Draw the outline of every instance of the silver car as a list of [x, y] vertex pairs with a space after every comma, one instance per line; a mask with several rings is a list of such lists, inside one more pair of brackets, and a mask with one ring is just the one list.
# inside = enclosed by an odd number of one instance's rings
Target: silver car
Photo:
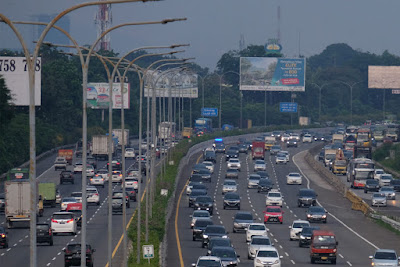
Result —
[[257, 174], [250, 174], [249, 178], [248, 179], [248, 188], [257, 188], [258, 186], [258, 184], [261, 178], [261, 176]]
[[225, 179], [222, 189], [222, 194], [224, 194], [228, 192], [237, 192], [238, 187], [236, 182], [235, 180], [227, 179], [226, 181]]
[[374, 193], [372, 196], [372, 206], [387, 206], [387, 200], [385, 195], [381, 193], [377, 192], [379, 193]]
[[254, 169], [255, 173], [257, 171], [265, 171], [266, 169], [266, 164], [264, 160], [256, 160], [254, 165]]
[[385, 195], [387, 200], [395, 200], [396, 198], [396, 194], [393, 187], [391, 186], [383, 186], [385, 187], [381, 187], [380, 191], [378, 192], [381, 193]]
[[197, 220], [198, 219], [211, 219], [211, 215], [210, 215], [209, 211], [205, 210], [194, 210], [192, 215], [190, 215], [191, 219], [191, 227], [192, 229], [194, 225]]
[[273, 244], [268, 236], [252, 236], [251, 240], [248, 244], [248, 259], [253, 259], [255, 258], [258, 251], [259, 250], [263, 248], [273, 246]]
[[377, 249], [374, 255], [369, 257], [372, 261], [371, 265], [376, 267], [381, 266], [400, 266], [400, 257], [398, 257], [396, 252], [395, 250], [387, 249]]

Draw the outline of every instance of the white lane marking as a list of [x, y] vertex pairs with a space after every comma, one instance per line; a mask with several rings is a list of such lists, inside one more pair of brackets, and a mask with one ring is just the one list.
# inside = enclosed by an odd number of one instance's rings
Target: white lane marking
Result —
[[284, 248], [280, 245], [278, 246], [282, 249]]
[[55, 256], [52, 260], [54, 260], [52, 261], [56, 260], [56, 258]]
[[292, 260], [291, 259], [292, 264], [294, 264], [296, 263]]
[[25, 238], [28, 238], [28, 235], [26, 235]]
[[60, 252], [56, 255], [60, 255], [62, 253]]
[[289, 255], [286, 251], [285, 254], [288, 258], [289, 256]]
[[8, 248], [7, 251], [8, 252], [12, 249], [10, 248]]
[[[339, 219], [334, 215], [330, 213], [327, 213], [330, 215], [341, 224], [351, 232], [357, 236], [368, 244], [375, 248], [375, 249], [379, 249], [378, 246], [377, 246], [362, 236]], [[309, 178], [305, 175], [299, 167], [299, 166], [294, 159], [294, 156], [293, 158], [293, 162], [306, 180], [307, 180], [307, 188], [310, 188], [310, 182]], [[322, 208], [324, 206], [317, 200], [318, 206], [319, 204]], [[352, 265], [348, 262], [351, 267]], [[298, 154], [301, 153], [300, 151]]]
[[16, 242], [13, 246], [15, 246], [13, 247], [17, 246], [17, 244]]
[[20, 239], [19, 242], [22, 242], [24, 240]]
[[349, 266], [353, 266], [352, 265], [348, 260], [347, 263]]
[[343, 255], [339, 254], [338, 255], [342, 258], [344, 258]]
[[6, 253], [2, 253], [0, 256], [4, 256], [5, 254]]
[[278, 242], [278, 240], [274, 238], [274, 240], [277, 244]]
[[52, 264], [50, 263], [49, 263], [45, 266], [50, 266]]

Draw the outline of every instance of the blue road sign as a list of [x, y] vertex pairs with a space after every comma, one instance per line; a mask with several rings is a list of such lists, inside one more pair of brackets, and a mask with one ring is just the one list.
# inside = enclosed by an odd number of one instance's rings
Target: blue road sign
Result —
[[297, 111], [298, 103], [286, 102], [280, 102], [280, 112], [289, 112], [296, 113]]
[[202, 108], [201, 111], [201, 115], [205, 117], [217, 117], [218, 115], [218, 108]]

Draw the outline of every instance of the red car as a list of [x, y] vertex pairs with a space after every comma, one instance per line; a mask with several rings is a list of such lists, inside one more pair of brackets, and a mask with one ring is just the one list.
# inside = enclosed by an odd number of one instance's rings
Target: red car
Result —
[[263, 212], [264, 214], [264, 223], [273, 222], [279, 222], [281, 225], [283, 222], [283, 212], [281, 207], [279, 206], [267, 206], [265, 211]]

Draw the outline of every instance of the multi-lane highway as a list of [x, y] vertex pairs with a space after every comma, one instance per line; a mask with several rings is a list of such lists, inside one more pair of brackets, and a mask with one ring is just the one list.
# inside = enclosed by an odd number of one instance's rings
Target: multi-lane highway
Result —
[[[108, 184], [106, 183], [105, 188], [98, 187], [100, 198], [100, 206], [88, 204], [87, 217], [87, 243], [97, 250], [94, 254], [94, 262], [95, 266], [106, 266], [108, 260], [107, 256], [108, 242], [107, 228], [108, 222], [108, 203], [107, 199], [108, 191]], [[9, 248], [5, 249], [0, 249], [0, 266], [27, 266], [29, 262], [30, 249], [29, 244], [29, 228], [16, 228], [8, 230]], [[75, 242], [80, 243], [81, 237], [80, 230], [77, 235], [61, 234], [54, 236], [54, 245], [49, 247], [46, 243], [38, 244], [37, 255], [37, 266], [64, 266], [64, 254], [62, 250], [68, 243]], [[54, 182], [59, 184], [59, 175], [60, 171], [55, 171], [53, 166], [55, 155], [47, 158], [37, 163], [37, 178], [39, 182]], [[68, 184], [58, 185], [62, 197], [70, 196], [71, 192], [81, 191], [81, 174], [75, 174], [75, 184]], [[122, 235], [123, 229], [122, 222], [123, 220], [122, 215], [113, 215], [113, 233], [112, 248], [114, 249]], [[58, 204], [56, 208], [45, 208], [43, 217], [39, 217], [38, 222], [45, 222], [50, 223], [52, 213], [61, 209]], [[127, 222], [136, 208], [136, 203], [131, 200], [131, 206], [127, 210]], [[106, 161], [97, 161], [97, 169], [105, 168], [107, 163]], [[129, 168], [135, 161], [131, 159], [126, 159], [126, 168]], [[5, 227], [5, 219], [3, 213], [0, 216], [0, 225]], [[120, 190], [122, 185], [113, 183], [113, 190]], [[73, 166], [66, 167], [72, 170]], [[78, 159], [74, 158], [74, 162]]]
[[[275, 165], [275, 157], [266, 153], [267, 170], [270, 177], [274, 182], [274, 188], [279, 189], [284, 197], [284, 219], [283, 224], [267, 224], [269, 230], [269, 236], [282, 256], [282, 266], [311, 266], [308, 248], [299, 248], [298, 242], [289, 240], [289, 226], [295, 219], [305, 219], [306, 208], [297, 207], [297, 193], [300, 187], [309, 187], [315, 189], [318, 194], [318, 204], [323, 206], [329, 212], [327, 224], [317, 224], [323, 229], [328, 229], [334, 232], [339, 243], [337, 265], [342, 266], [367, 266], [371, 264], [368, 256], [372, 254], [376, 248], [397, 248], [400, 243], [400, 238], [391, 232], [379, 226], [367, 218], [360, 212], [351, 210], [351, 205], [347, 199], [340, 195], [304, 161], [305, 150], [316, 144], [300, 144], [298, 148], [287, 148], [291, 155], [288, 165]], [[177, 198], [177, 207], [174, 218], [176, 224], [169, 227], [167, 261], [169, 266], [188, 266], [196, 261], [199, 256], [206, 255], [207, 249], [201, 247], [201, 241], [192, 241], [192, 231], [190, 227], [190, 219], [193, 209], [188, 207], [188, 198], [184, 190], [184, 182], [190, 175], [191, 165], [183, 173], [182, 182], [178, 185]], [[223, 210], [223, 196], [221, 192], [226, 170], [226, 162], [223, 154], [219, 154], [211, 182], [208, 186], [208, 194], [214, 198], [214, 214], [212, 218], [215, 224], [222, 224], [231, 233], [227, 234], [231, 240], [236, 251], [240, 256], [240, 266], [253, 266], [253, 261], [247, 259], [247, 246], [244, 233], [232, 233], [233, 217], [237, 210]], [[257, 193], [256, 189], [247, 189], [247, 177], [253, 170], [254, 164], [249, 154], [240, 153], [240, 159], [242, 167], [238, 180], [242, 211], [250, 211], [258, 222], [263, 222], [263, 212], [265, 208], [265, 194]], [[290, 172], [300, 172], [303, 176], [303, 185], [286, 185], [286, 175]], [[189, 163], [193, 165], [197, 158], [193, 158]]]

